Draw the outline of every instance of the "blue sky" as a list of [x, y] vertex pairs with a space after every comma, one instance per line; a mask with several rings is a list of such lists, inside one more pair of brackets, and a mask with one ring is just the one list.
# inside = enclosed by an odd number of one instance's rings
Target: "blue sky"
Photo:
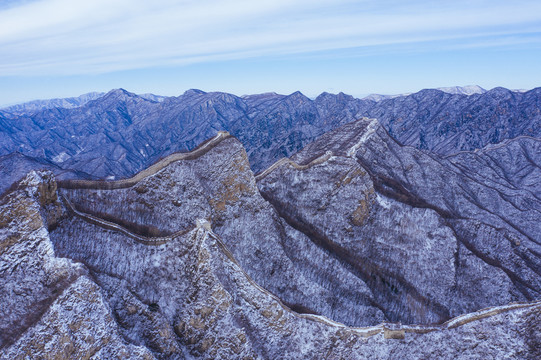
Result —
[[476, 84], [486, 88], [500, 86], [525, 89], [541, 86], [541, 1], [459, 0], [450, 1], [340, 0], [152, 0], [96, 0], [88, 1], [58, 0], [0, 0], [0, 106], [38, 98], [69, 97], [92, 91], [105, 91], [120, 87], [139, 93], [151, 92], [163, 95], [178, 95], [190, 88], [230, 92], [238, 95], [271, 91], [287, 93], [299, 90], [311, 97], [324, 91], [337, 93], [341, 91], [357, 96], [373, 93], [392, 94], [416, 91], [424, 88]]

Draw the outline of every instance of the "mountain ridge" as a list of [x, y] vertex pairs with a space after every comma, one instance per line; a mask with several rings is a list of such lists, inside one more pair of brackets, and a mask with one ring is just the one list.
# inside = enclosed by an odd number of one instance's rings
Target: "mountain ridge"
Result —
[[[383, 322], [369, 310], [375, 303], [389, 315], [397, 311], [400, 296], [415, 297], [410, 287], [434, 289], [468, 277], [481, 282], [471, 289], [476, 306], [483, 303], [485, 290], [502, 293], [502, 283], [487, 264], [477, 270], [484, 276], [475, 279], [476, 256], [460, 248], [457, 264], [452, 243], [438, 249], [453, 232], [435, 232], [439, 225], [434, 214], [370, 191], [370, 178], [388, 175], [392, 192], [402, 188], [419, 196], [420, 177], [401, 177], [402, 171], [421, 176], [423, 165], [445, 177], [447, 167], [435, 167], [422, 151], [409, 147], [399, 153], [393, 147], [399, 145], [376, 120], [358, 120], [328, 133], [290, 158], [299, 168], [284, 161], [256, 181], [248, 163], [247, 154], [238, 140], [230, 136], [215, 144], [201, 156], [170, 162], [128, 188], [104, 190], [62, 187], [49, 172], [31, 172], [21, 184], [1, 202], [0, 232], [7, 227], [17, 236], [0, 245], [0, 269], [12, 269], [6, 284], [38, 284], [46, 278], [71, 281], [59, 297], [52, 298], [40, 319], [29, 324], [14, 341], [0, 344], [0, 354], [8, 358], [25, 351], [44, 353], [35, 343], [47, 344], [48, 354], [71, 353], [81, 357], [97, 351], [105, 357], [127, 355], [151, 358], [237, 358], [244, 355], [259, 358], [320, 358], [322, 353], [335, 358], [392, 359], [399, 356], [451, 358], [481, 354], [492, 357], [511, 356], [535, 359], [539, 354], [539, 334], [535, 330], [541, 315], [539, 301], [501, 304], [452, 315], [440, 325], [429, 325], [431, 318], [413, 303], [409, 311], [425, 322], [410, 322], [407, 316], [400, 319], [412, 325]], [[333, 260], [308, 238], [276, 216], [275, 209], [292, 210], [286, 206], [271, 206], [261, 199], [256, 184], [268, 199], [294, 201], [302, 220], [316, 215], [312, 227], [334, 239], [350, 232], [341, 224], [351, 225], [359, 246], [374, 248], [373, 260], [379, 252], [403, 268], [404, 278], [392, 278], [393, 266], [371, 268], [373, 276], [365, 277], [372, 289], [359, 296], [350, 293], [363, 287], [342, 262]], [[98, 211], [172, 232], [165, 242], [153, 235], [154, 243], [136, 241], [140, 236], [94, 215]], [[38, 285], [18, 304], [20, 290], [0, 294], [6, 306], [13, 308], [24, 318], [33, 312], [25, 305], [51, 296]], [[341, 325], [342, 320], [353, 322], [346, 300], [351, 298], [360, 317], [368, 319], [372, 326], [354, 327]], [[94, 329], [94, 322], [108, 331], [99, 333], [93, 346], [85, 345], [81, 338]], [[429, 268], [412, 267], [411, 262], [401, 260], [400, 248], [411, 242], [409, 257]], [[358, 236], [357, 230], [372, 228], [386, 237], [385, 243], [370, 240], [376, 236]], [[426, 229], [434, 231], [422, 244], [433, 243], [432, 248], [417, 243], [415, 232]], [[46, 257], [44, 270], [25, 266], [41, 255]], [[439, 265], [464, 267], [462, 276], [440, 270]], [[327, 209], [315, 206], [305, 213], [305, 200], [326, 202]], [[378, 212], [387, 218], [385, 234], [377, 228]], [[74, 344], [70, 350], [54, 344], [65, 334], [69, 334], [62, 344]], [[278, 193], [289, 188], [295, 196], [289, 200]], [[439, 279], [432, 284], [421, 279], [431, 277], [429, 267]], [[79, 214], [71, 212], [62, 197], [73, 203]], [[50, 251], [30, 251], [36, 242]], [[334, 214], [332, 222], [321, 221], [330, 210]], [[13, 324], [0, 316], [0, 329]], [[417, 155], [421, 164], [406, 170]], [[423, 305], [428, 309], [438, 306], [433, 300]], [[296, 265], [288, 276], [289, 261]], [[519, 234], [521, 246], [530, 246]], [[442, 252], [450, 257], [431, 257]], [[333, 196], [321, 196], [328, 189]], [[380, 159], [388, 159], [388, 168]], [[9, 261], [16, 253], [16, 263]]]
[[[345, 94], [336, 95], [324, 93], [312, 101], [299, 93], [284, 95], [269, 94], [240, 97], [225, 93], [208, 93], [198, 90], [189, 91], [178, 97], [165, 98], [160, 102], [144, 99], [134, 94], [118, 90], [110, 93], [79, 108], [46, 110], [37, 114], [1, 120], [0, 154], [18, 151], [30, 156], [43, 158], [63, 168], [90, 172], [93, 176], [104, 177], [112, 174], [118, 178], [130, 176], [158, 159], [176, 151], [189, 150], [218, 130], [228, 130], [245, 144], [255, 171], [260, 171], [283, 156], [289, 156], [325, 132], [363, 116], [378, 118], [391, 134], [403, 143], [445, 154], [482, 147], [489, 143], [522, 135], [537, 136], [541, 131], [537, 113], [540, 94], [535, 89], [524, 93], [514, 93], [496, 89], [482, 94], [465, 97], [442, 93], [435, 90], [422, 91], [407, 97], [391, 99], [376, 103], [357, 99]], [[471, 104], [486, 102], [483, 108], [500, 107], [504, 112], [495, 115], [501, 118], [499, 125], [489, 132], [479, 126], [493, 122], [494, 114], [477, 110]], [[510, 132], [506, 113], [511, 115], [517, 123]], [[513, 93], [513, 105], [501, 105]], [[406, 120], [394, 114], [409, 114]], [[100, 144], [98, 152], [88, 152]]]
[[[107, 94], [106, 92], [89, 92], [76, 97], [44, 99], [40, 99], [28, 101], [0, 107], [0, 113], [2, 112], [10, 116], [14, 116], [26, 114], [54, 108], [61, 108], [68, 109], [82, 106], [91, 101], [97, 100]], [[144, 94], [138, 94], [139, 97], [157, 102], [161, 102], [168, 97], [145, 92]], [[114, 89], [109, 92], [116, 90]]]

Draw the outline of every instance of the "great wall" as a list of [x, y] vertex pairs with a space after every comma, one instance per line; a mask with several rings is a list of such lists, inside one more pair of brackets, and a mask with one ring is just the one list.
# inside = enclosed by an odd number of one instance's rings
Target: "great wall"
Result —
[[133, 186], [143, 179], [155, 174], [172, 163], [183, 160], [193, 160], [198, 158], [206, 153], [216, 146], [222, 141], [232, 137], [227, 131], [219, 131], [216, 136], [204, 142], [192, 151], [184, 152], [174, 153], [157, 162], [149, 167], [141, 171], [132, 177], [126, 179], [106, 181], [107, 180], [64, 180], [58, 181], [58, 187], [69, 189], [85, 189], [110, 190], [127, 188]]
[[407, 333], [418, 334], [424, 334], [436, 331], [443, 331], [452, 329], [506, 312], [524, 308], [538, 308], [541, 312], [541, 301], [521, 303], [513, 303], [502, 306], [491, 307], [455, 317], [441, 324], [431, 325], [403, 325], [399, 323], [391, 323], [385, 322], [375, 326], [365, 327], [349, 327], [343, 324], [319, 315], [297, 313], [283, 303], [281, 299], [259, 285], [245, 272], [218, 235], [213, 232], [210, 223], [204, 219], [197, 219], [194, 226], [186, 230], [178, 231], [171, 235], [164, 237], [145, 237], [138, 235], [119, 225], [76, 210], [67, 198], [62, 196], [63, 201], [70, 213], [88, 222], [107, 230], [119, 232], [141, 244], [155, 246], [164, 244], [175, 238], [185, 235], [192, 231], [204, 231], [204, 236], [213, 239], [218, 247], [242, 274], [251, 285], [274, 300], [286, 311], [299, 318], [322, 323], [329, 326], [346, 330], [360, 337], [366, 338], [383, 333], [385, 339], [404, 339]]
[[[210, 223], [204, 219], [198, 219], [192, 227], [178, 231], [170, 235], [157, 237], [151, 237], [139, 235], [120, 225], [103, 219], [97, 216], [78, 211], [65, 196], [61, 194], [61, 198], [69, 213], [104, 229], [119, 232], [137, 242], [145, 245], [156, 246], [165, 244], [173, 239], [187, 234], [195, 230], [204, 232], [204, 238], [212, 239], [225, 256], [231, 261], [251, 285], [277, 302], [283, 309], [296, 317], [321, 323], [348, 331], [357, 336], [365, 338], [381, 334], [387, 339], [404, 339], [408, 333], [415, 334], [424, 334], [437, 331], [443, 331], [452, 329], [506, 312], [524, 308], [538, 308], [541, 312], [541, 301], [512, 303], [502, 306], [491, 307], [455, 317], [441, 324], [429, 325], [403, 325], [399, 323], [384, 322], [376, 326], [362, 327], [350, 327], [323, 316], [296, 312], [283, 303], [281, 299], [256, 283], [243, 269], [217, 234], [212, 231]], [[214, 137], [203, 143], [197, 148], [189, 152], [172, 154], [130, 178], [112, 181], [68, 180], [58, 182], [59, 188], [74, 189], [93, 189], [110, 190], [127, 188], [135, 185], [143, 179], [155, 174], [174, 162], [184, 160], [193, 160], [205, 154], [225, 139], [232, 137], [228, 132], [221, 131]], [[305, 164], [299, 164], [288, 158], [282, 158], [254, 177], [257, 181], [265, 177], [278, 168], [286, 164], [298, 170], [304, 170], [326, 162], [336, 155], [331, 151], [326, 151], [324, 154]], [[346, 151], [346, 157], [352, 157], [363, 142], [376, 130], [372, 122], [366, 127], [365, 132], [359, 141]]]

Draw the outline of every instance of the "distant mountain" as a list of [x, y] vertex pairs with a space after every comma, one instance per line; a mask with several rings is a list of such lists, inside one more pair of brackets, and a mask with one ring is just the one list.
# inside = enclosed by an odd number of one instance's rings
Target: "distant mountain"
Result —
[[367, 96], [362, 98], [362, 100], [368, 100], [378, 102], [383, 100], [406, 96], [411, 95], [411, 93], [404, 93], [402, 94], [389, 95], [377, 94], [371, 94]]
[[460, 94], [465, 95], [482, 94], [488, 91], [484, 89], [477, 85], [469, 85], [468, 86], [464, 86], [442, 87], [436, 89], [451, 94]]
[[344, 93], [334, 94], [324, 93], [312, 100], [298, 92], [288, 95], [271, 93], [239, 97], [225, 93], [208, 93], [198, 90], [189, 90], [179, 97], [157, 98], [139, 96], [121, 89], [114, 90], [97, 99], [75, 108], [56, 108], [10, 117], [0, 117], [0, 155], [5, 155], [15, 151], [51, 162], [62, 168], [80, 171], [99, 177], [114, 176], [118, 178], [130, 176], [173, 152], [189, 150], [219, 130], [226, 130], [238, 138], [246, 148], [252, 167], [257, 173], [282, 157], [288, 157], [326, 132], [362, 117], [377, 118], [395, 139], [404, 144], [446, 155], [482, 148], [486, 145], [519, 136], [541, 137], [541, 87], [522, 93], [500, 88], [496, 88], [481, 94], [466, 95], [446, 93], [440, 90], [423, 90], [415, 94], [377, 101], [357, 99]]
[[514, 92], [504, 88], [495, 88], [482, 94], [464, 95], [449, 94], [438, 90], [423, 90], [409, 96], [380, 101], [366, 112], [367, 116], [379, 119], [393, 137], [402, 143], [446, 155], [462, 151], [469, 151], [482, 148], [489, 144], [493, 144], [522, 135], [536, 137], [541, 137], [541, 87], [522, 93]]
[[[439, 90], [449, 94], [460, 95], [465, 95], [482, 94], [488, 91], [477, 85], [469, 85], [468, 86], [464, 86], [442, 87], [434, 89]], [[371, 94], [363, 98], [363, 100], [370, 100], [378, 102], [383, 100], [396, 98], [399, 97], [403, 97], [411, 95], [413, 93], [405, 93], [401, 94], [389, 95], [375, 94]], [[520, 90], [514, 90], [512, 91], [520, 92]]]
[[[0, 113], [11, 115], [20, 115], [33, 113], [49, 109], [58, 108], [70, 109], [84, 105], [90, 101], [95, 100], [106, 94], [103, 92], [90, 92], [77, 97], [48, 99], [44, 100], [36, 100], [19, 104], [8, 106], [9, 107], [0, 108]], [[140, 97], [157, 102], [163, 101], [167, 97], [149, 93], [139, 94]]]
[[45, 100], [36, 100], [2, 108], [1, 107], [0, 111], [14, 115], [18, 115], [27, 114], [54, 108], [65, 108], [67, 109], [82, 106], [90, 101], [95, 100], [103, 96], [106, 93], [100, 92], [90, 92], [77, 97], [49, 99]]
[[157, 102], [161, 102], [168, 97], [165, 96], [157, 95], [150, 93], [146, 93], [137, 95], [145, 99]]
[[0, 196], [8, 189], [10, 185], [18, 181], [26, 176], [26, 174], [32, 170], [48, 170], [54, 172], [57, 179], [92, 179], [92, 176], [83, 172], [69, 169], [63, 169], [55, 164], [44, 159], [27, 156], [17, 152], [15, 152], [0, 157], [0, 174], [2, 174], [2, 181], [0, 181]]

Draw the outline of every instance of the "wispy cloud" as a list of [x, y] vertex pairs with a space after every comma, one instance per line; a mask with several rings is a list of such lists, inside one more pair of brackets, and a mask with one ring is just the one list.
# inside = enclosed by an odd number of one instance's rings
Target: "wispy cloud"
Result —
[[[35, 1], [21, 1], [18, 6], [10, 0], [10, 6], [0, 9], [0, 76], [13, 75], [38, 75], [83, 74], [251, 57], [320, 51], [336, 49], [463, 39], [464, 47], [470, 47], [473, 39], [482, 36], [493, 36], [509, 40], [511, 35], [520, 42], [528, 41], [539, 42], [535, 37], [520, 35], [541, 32], [541, 1], [457, 0], [450, 2], [439, 2], [420, 0], [406, 3], [402, 1], [304, 0], [228, 0], [153, 0], [103, 0], [83, 1], [61, 0], [39, 0]], [[494, 47], [506, 41], [493, 41]]]

